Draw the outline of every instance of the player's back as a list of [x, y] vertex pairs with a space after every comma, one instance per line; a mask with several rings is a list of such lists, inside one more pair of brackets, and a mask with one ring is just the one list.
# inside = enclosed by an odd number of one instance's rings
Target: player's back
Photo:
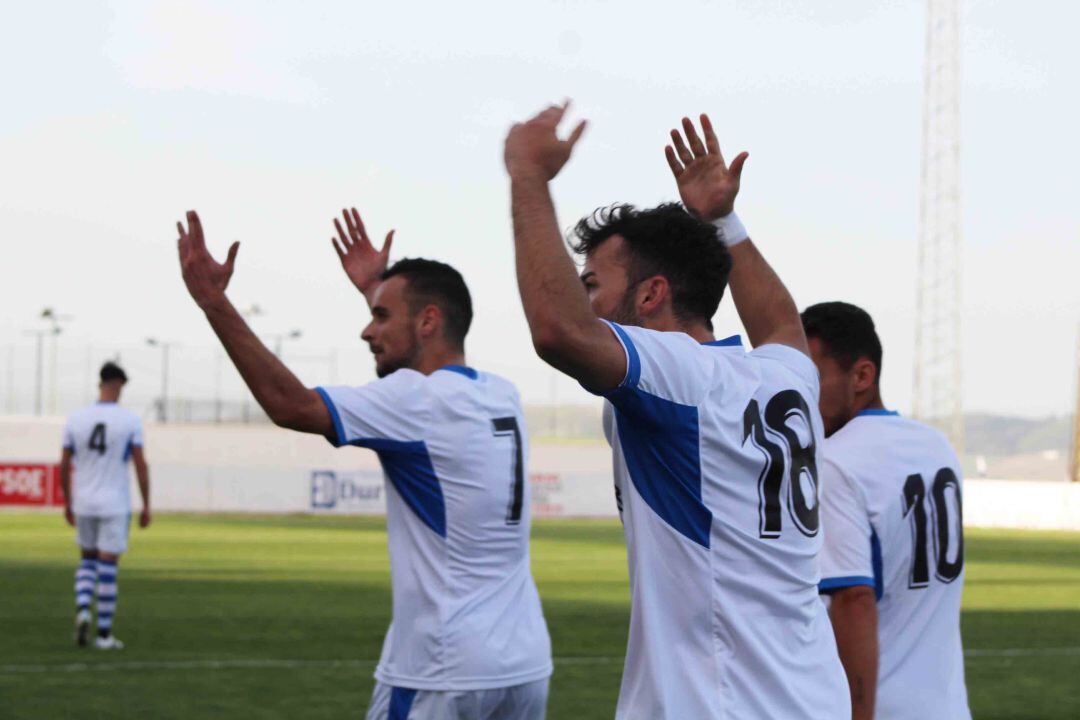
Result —
[[99, 402], [74, 412], [68, 418], [64, 428], [63, 447], [71, 451], [74, 471], [72, 486], [73, 499], [72, 508], [75, 515], [112, 516], [130, 513], [130, 481], [127, 467], [133, 448], [143, 446], [141, 420], [136, 414], [114, 402]]
[[393, 619], [375, 677], [393, 686], [435, 690], [458, 690], [506, 687], [541, 679], [551, 674], [550, 642], [529, 566], [529, 490], [527, 481], [527, 438], [519, 397], [514, 386], [496, 375], [451, 365], [429, 375], [403, 369], [361, 388], [322, 389], [334, 416], [339, 440], [377, 451], [387, 480], [387, 520], [393, 591]]
[[815, 453], [822, 436], [816, 370], [808, 357], [790, 348], [770, 344], [747, 354], [698, 343], [686, 335], [615, 326], [628, 354], [628, 375], [620, 387], [606, 395], [610, 403], [607, 425], [614, 452], [617, 496], [627, 538], [632, 607], [627, 659], [617, 718], [735, 718], [758, 717], [842, 718], [851, 715], [847, 686], [827, 617], [817, 596], [819, 535], [817, 526]]
[[878, 718], [952, 719], [969, 717], [960, 630], [960, 609], [964, 575], [962, 513], [962, 478], [958, 460], [946, 438], [935, 429], [886, 410], [868, 410], [853, 419], [826, 441], [824, 457], [829, 470], [825, 491], [829, 518], [836, 503], [830, 493], [845, 493], [847, 514], [865, 517], [869, 525], [860, 530], [838, 520], [835, 540], [829, 537], [823, 561], [823, 585], [861, 570], [845, 566], [843, 544], [860, 542], [869, 546], [874, 587], [878, 597], [879, 675], [876, 705]]

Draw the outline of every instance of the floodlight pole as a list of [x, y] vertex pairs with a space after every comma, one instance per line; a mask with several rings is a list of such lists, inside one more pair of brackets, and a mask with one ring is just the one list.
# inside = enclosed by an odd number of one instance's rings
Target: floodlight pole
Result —
[[170, 349], [175, 343], [160, 341], [154, 338], [147, 338], [147, 344], [152, 347], [160, 347], [162, 351], [161, 378], [161, 386], [158, 417], [159, 422], [164, 423], [168, 422], [168, 414], [167, 410], [168, 396], [169, 354]]

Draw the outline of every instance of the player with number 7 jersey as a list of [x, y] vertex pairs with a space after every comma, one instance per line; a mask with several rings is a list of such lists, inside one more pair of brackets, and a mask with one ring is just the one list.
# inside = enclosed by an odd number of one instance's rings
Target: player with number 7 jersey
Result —
[[526, 432], [518, 391], [509, 381], [466, 365], [464, 343], [472, 318], [471, 296], [461, 274], [445, 263], [415, 257], [388, 265], [391, 233], [382, 249], [376, 252], [355, 209], [343, 215], [348, 232], [335, 220], [340, 237], [333, 242], [348, 277], [367, 299], [372, 318], [360, 335], [373, 351], [377, 380], [360, 386], [307, 388], [259, 341], [224, 293], [236, 254], [233, 248], [225, 263], [216, 263], [206, 250], [198, 215], [188, 213], [189, 229], [180, 226], [180, 252], [185, 282], [263, 409], [278, 426], [324, 436], [338, 447], [370, 449], [377, 453], [385, 476], [393, 616], [374, 675], [377, 681], [367, 713], [368, 720], [416, 720], [434, 718], [465, 720], [544, 720], [552, 665], [550, 640], [530, 566], [529, 543], [530, 524]]

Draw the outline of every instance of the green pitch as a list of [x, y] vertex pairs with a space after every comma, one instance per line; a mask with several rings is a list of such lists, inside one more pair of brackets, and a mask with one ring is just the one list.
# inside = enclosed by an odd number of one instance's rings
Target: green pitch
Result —
[[[371, 674], [389, 618], [389, 582], [383, 523], [380, 519], [163, 515], [149, 531], [132, 530], [131, 552], [122, 560], [116, 634], [128, 644], [124, 651], [108, 653], [72, 646], [74, 548], [72, 532], [58, 515], [0, 514], [0, 718], [325, 718], [362, 717], [372, 686]], [[1080, 534], [969, 531], [967, 537], [967, 581], [963, 622], [969, 688], [975, 718], [1080, 718]], [[620, 529], [614, 521], [546, 521], [534, 526], [533, 562], [556, 654], [549, 718], [582, 720], [613, 717], [628, 618], [625, 556]]]

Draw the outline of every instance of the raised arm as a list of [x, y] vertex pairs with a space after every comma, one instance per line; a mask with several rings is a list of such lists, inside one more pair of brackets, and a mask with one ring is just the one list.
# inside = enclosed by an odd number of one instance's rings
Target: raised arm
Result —
[[513, 125], [505, 142], [504, 159], [511, 182], [511, 199], [517, 276], [521, 298], [535, 349], [543, 360], [597, 392], [613, 389], [622, 382], [627, 369], [625, 352], [610, 328], [592, 312], [587, 295], [561, 236], [548, 184], [564, 166], [585, 128], [585, 121], [578, 124], [567, 139], [558, 139], [557, 130], [567, 105], [550, 107], [527, 122]]
[[686, 140], [676, 128], [671, 131], [672, 144], [666, 147], [666, 158], [677, 183], [681, 198], [687, 209], [704, 219], [718, 225], [723, 240], [728, 244], [733, 260], [729, 283], [736, 308], [753, 346], [774, 343], [787, 345], [809, 355], [808, 347], [797, 307], [785, 286], [748, 237], [734, 213], [734, 202], [739, 190], [742, 170], [748, 154], [744, 152], [735, 157], [730, 166], [725, 163], [716, 135], [707, 114], [700, 117], [704, 143], [689, 118], [683, 118], [682, 127]]
[[239, 242], [231, 245], [225, 263], [216, 262], [206, 248], [201, 224], [196, 213], [190, 210], [187, 214], [188, 229], [178, 222], [179, 238], [178, 243], [183, 279], [191, 296], [202, 310], [236, 368], [260, 405], [275, 424], [290, 429], [329, 436], [334, 432], [330, 414], [317, 392], [304, 386], [294, 374], [259, 340], [226, 296], [225, 291], [232, 275]]
[[347, 276], [353, 284], [364, 296], [370, 309], [375, 290], [381, 283], [381, 276], [388, 266], [389, 256], [395, 231], [391, 229], [386, 236], [381, 250], [376, 251], [367, 235], [364, 225], [356, 208], [341, 211], [348, 231], [335, 219], [334, 224], [338, 234], [338, 238], [332, 238], [332, 243]]

